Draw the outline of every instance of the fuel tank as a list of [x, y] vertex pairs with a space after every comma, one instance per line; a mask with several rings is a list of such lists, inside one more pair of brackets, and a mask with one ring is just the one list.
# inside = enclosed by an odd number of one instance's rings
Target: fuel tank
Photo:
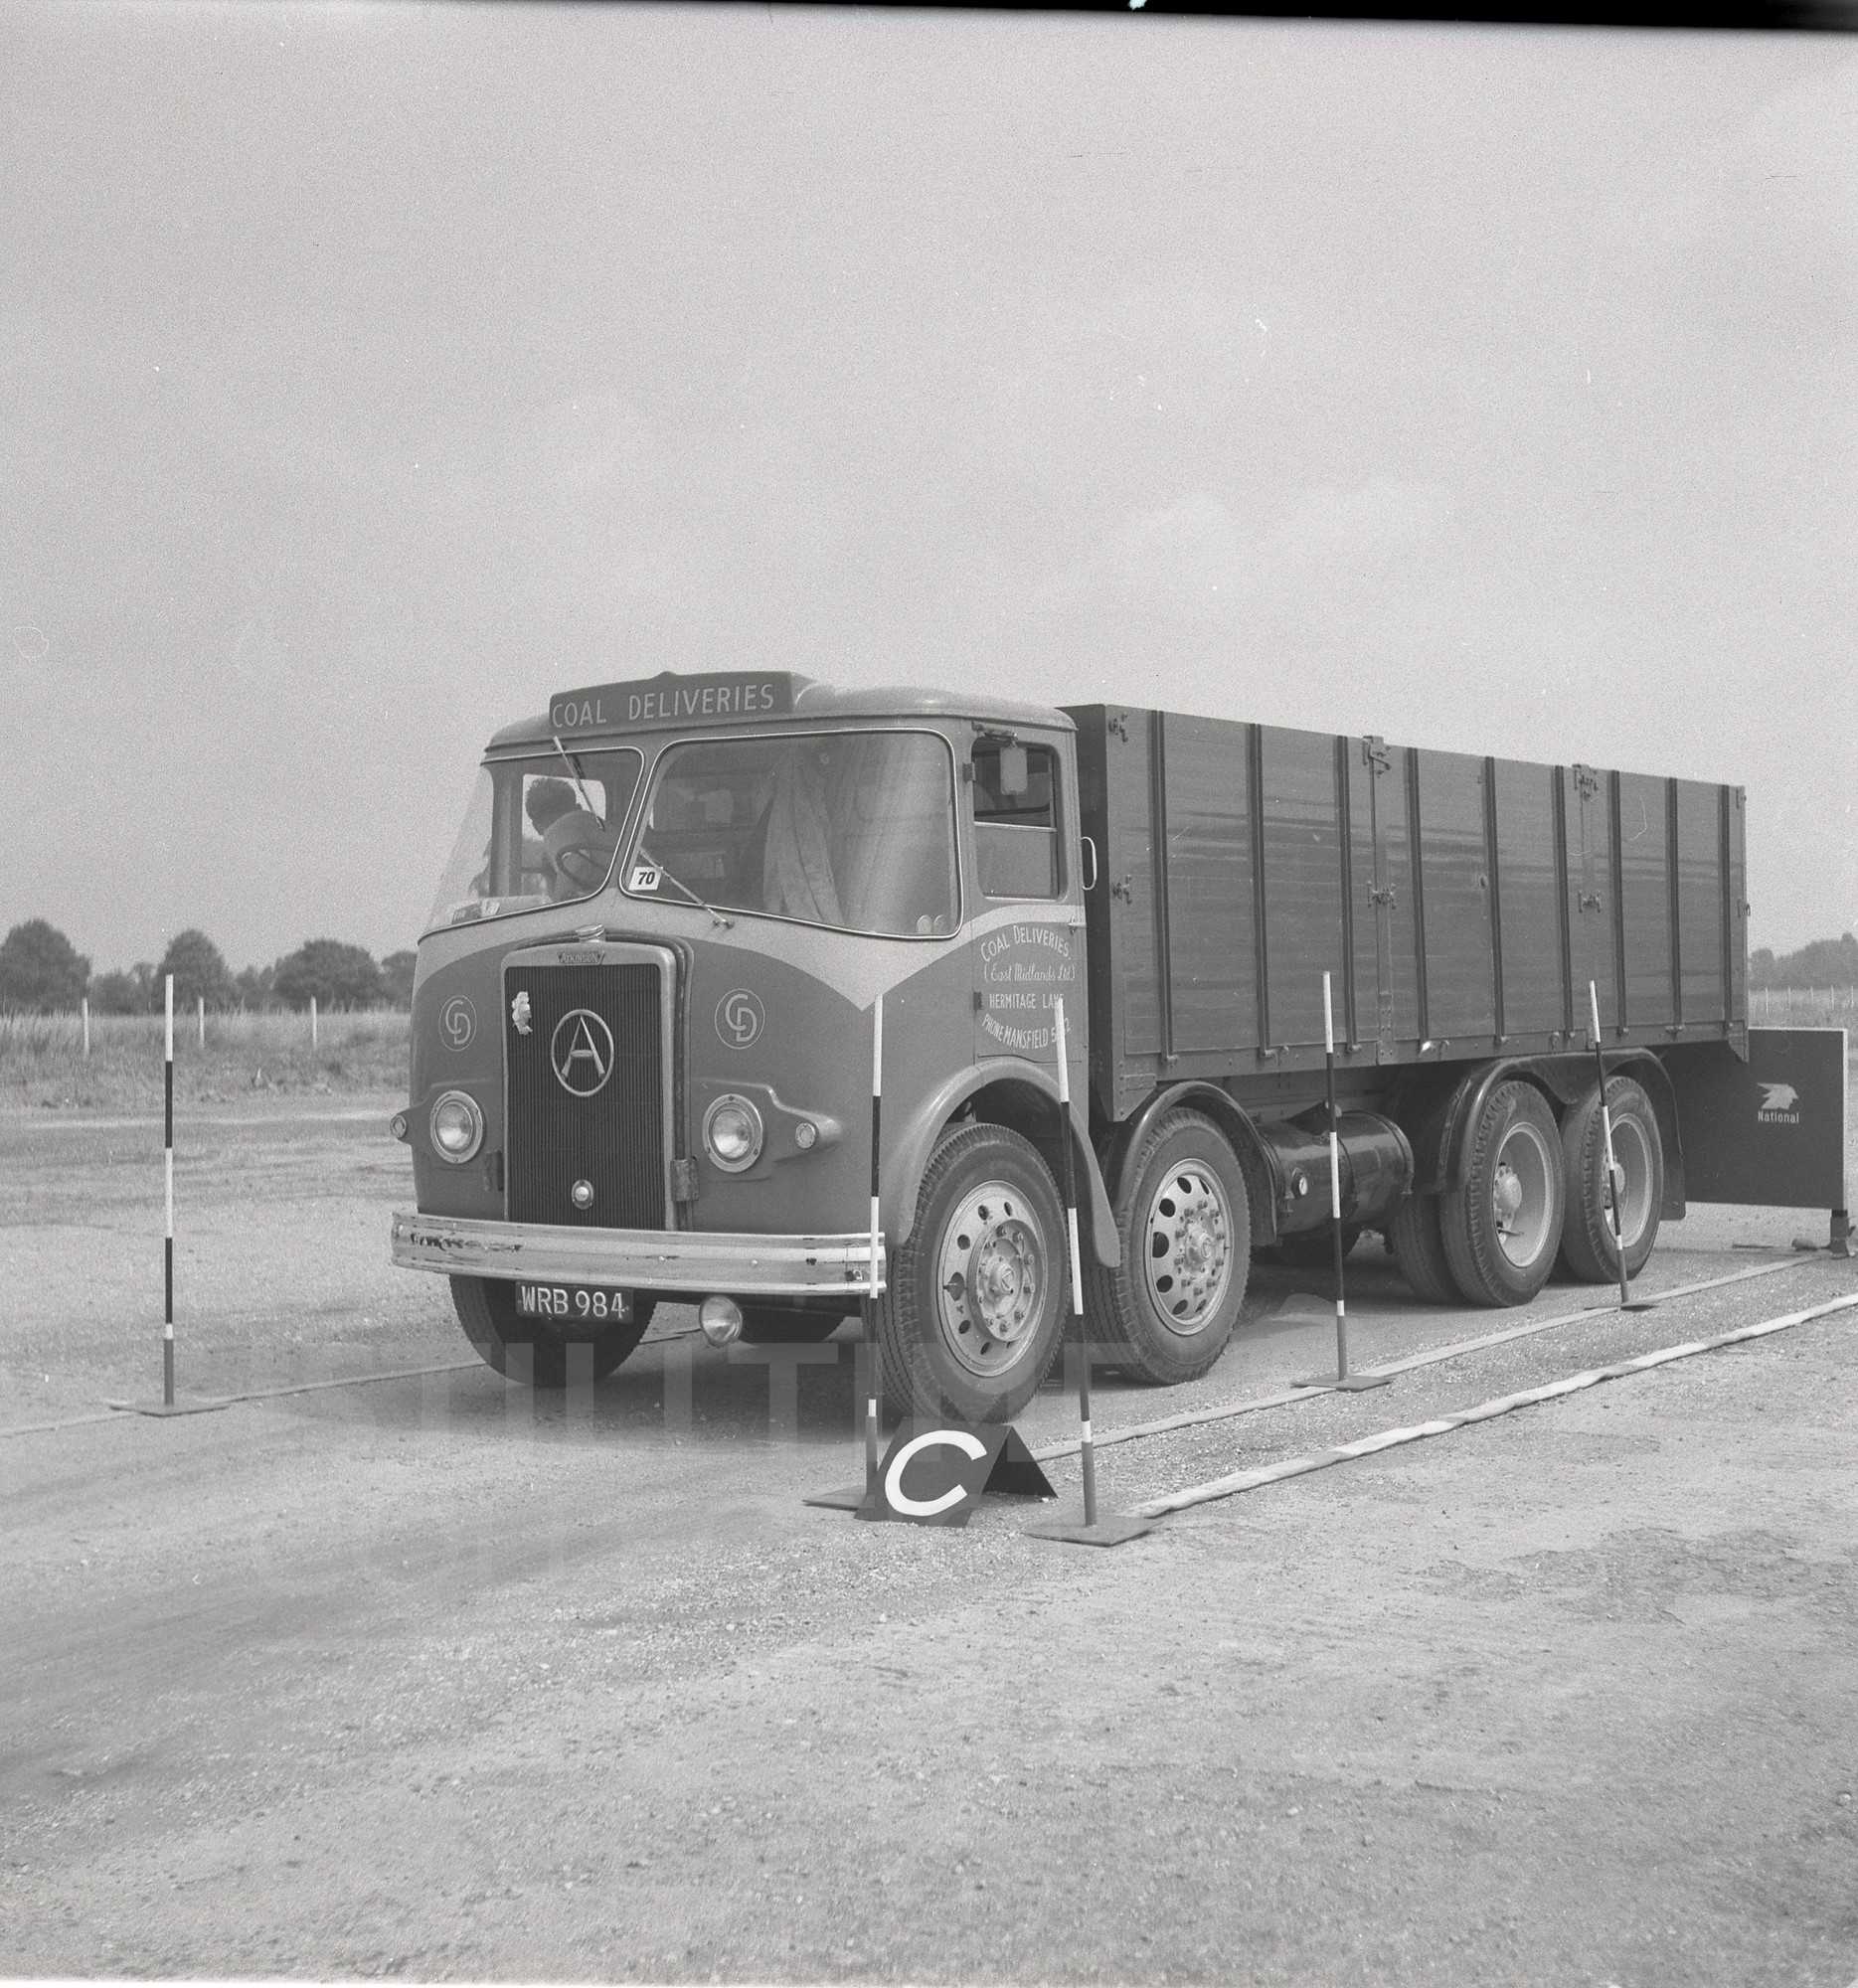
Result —
[[[1414, 1157], [1407, 1135], [1390, 1119], [1371, 1112], [1343, 1112], [1338, 1120], [1341, 1219], [1366, 1227], [1390, 1214], [1414, 1180]], [[1327, 1110], [1319, 1106], [1294, 1118], [1259, 1125], [1259, 1137], [1272, 1169], [1279, 1237], [1321, 1226], [1331, 1215]]]

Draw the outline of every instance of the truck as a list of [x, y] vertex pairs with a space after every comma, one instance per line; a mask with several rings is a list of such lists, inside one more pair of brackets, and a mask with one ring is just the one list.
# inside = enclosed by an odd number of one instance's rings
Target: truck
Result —
[[[837, 687], [793, 672], [736, 670], [605, 683], [568, 692], [493, 737], [417, 954], [409, 1104], [395, 1128], [411, 1147], [417, 1206], [393, 1216], [392, 1260], [448, 1278], [464, 1334], [497, 1372], [541, 1389], [610, 1373], [638, 1344], [658, 1303], [695, 1303], [715, 1339], [820, 1340], [868, 1301], [892, 1410], [985, 1422], [1017, 1415], [1050, 1372], [1072, 1325], [1063, 1154], [1074, 1156], [1089, 1358], [1157, 1385], [1205, 1375], [1234, 1335], [1256, 1253], [1325, 1262], [1334, 1243], [1325, 1081], [1332, 1025], [1342, 1241], [1377, 1233], [1420, 1299], [1500, 1308], [1530, 1301], [1554, 1269], [1595, 1282], [1637, 1271], [1685, 1202], [1689, 1105], [1749, 1054], [1743, 790], [1690, 779], [1489, 757], [1132, 705], [1049, 707], [971, 692]], [[1605, 1159], [1599, 1048], [1613, 1154]]]

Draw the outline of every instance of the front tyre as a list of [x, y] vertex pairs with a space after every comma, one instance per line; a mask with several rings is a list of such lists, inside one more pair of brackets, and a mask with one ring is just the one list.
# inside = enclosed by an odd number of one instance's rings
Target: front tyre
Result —
[[1520, 1305], [1535, 1297], [1551, 1272], [1561, 1245], [1565, 1200], [1560, 1129], [1547, 1101], [1530, 1083], [1515, 1079], [1499, 1083], [1484, 1100], [1472, 1129], [1465, 1184], [1442, 1197], [1440, 1228], [1452, 1278], [1468, 1302], [1492, 1307]]
[[1167, 1386], [1197, 1378], [1212, 1367], [1232, 1337], [1244, 1299], [1250, 1266], [1251, 1227], [1249, 1204], [1237, 1155], [1218, 1127], [1198, 1111], [1180, 1109], [1164, 1112], [1121, 1168], [1113, 1207], [1122, 1258], [1113, 1270], [1093, 1262], [1086, 1272], [1092, 1353], [1142, 1382]]
[[506, 1280], [454, 1276], [449, 1279], [455, 1310], [466, 1336], [485, 1364], [510, 1381], [546, 1392], [560, 1392], [573, 1381], [603, 1379], [618, 1367], [640, 1342], [655, 1309], [655, 1300], [633, 1297], [633, 1319], [572, 1334], [556, 1327], [551, 1321], [517, 1315], [514, 1284]]
[[[1618, 1276], [1620, 1247], [1613, 1226], [1599, 1083], [1594, 1084], [1566, 1113], [1561, 1130], [1567, 1205], [1561, 1258], [1575, 1279], [1595, 1283], [1610, 1282]], [[1658, 1232], [1663, 1197], [1664, 1169], [1661, 1137], [1652, 1103], [1643, 1088], [1633, 1079], [1621, 1077], [1608, 1079], [1605, 1094], [1611, 1125], [1614, 1163], [1619, 1175], [1619, 1230], [1623, 1234], [1626, 1274], [1636, 1276], [1650, 1255]]]
[[911, 1239], [897, 1248], [876, 1321], [887, 1397], [895, 1412], [975, 1422], [1008, 1420], [1022, 1410], [1046, 1377], [1062, 1343], [1067, 1299], [1064, 1213], [1049, 1173], [1033, 1144], [1011, 1129], [980, 1122], [944, 1135], [923, 1177]]

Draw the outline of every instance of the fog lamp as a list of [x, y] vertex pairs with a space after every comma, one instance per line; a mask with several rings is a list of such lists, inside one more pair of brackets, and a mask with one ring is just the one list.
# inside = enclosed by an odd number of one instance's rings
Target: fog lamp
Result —
[[743, 1325], [742, 1311], [732, 1298], [713, 1294], [705, 1299], [699, 1309], [699, 1322], [703, 1335], [710, 1344], [721, 1347], [730, 1344], [740, 1336]]
[[738, 1094], [725, 1093], [714, 1100], [706, 1112], [703, 1129], [705, 1145], [711, 1159], [721, 1169], [728, 1172], [741, 1172], [753, 1166], [762, 1150], [763, 1128], [760, 1112], [751, 1100]]
[[429, 1128], [432, 1147], [442, 1159], [454, 1164], [464, 1164], [474, 1156], [482, 1142], [484, 1127], [483, 1115], [475, 1100], [466, 1093], [454, 1090], [442, 1093], [431, 1106]]

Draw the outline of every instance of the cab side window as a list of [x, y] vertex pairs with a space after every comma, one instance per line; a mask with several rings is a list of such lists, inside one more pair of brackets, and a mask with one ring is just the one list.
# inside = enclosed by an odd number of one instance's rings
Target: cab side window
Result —
[[1053, 747], [982, 739], [976, 743], [971, 760], [974, 837], [980, 891], [989, 898], [1051, 900], [1060, 896], [1057, 754]]

